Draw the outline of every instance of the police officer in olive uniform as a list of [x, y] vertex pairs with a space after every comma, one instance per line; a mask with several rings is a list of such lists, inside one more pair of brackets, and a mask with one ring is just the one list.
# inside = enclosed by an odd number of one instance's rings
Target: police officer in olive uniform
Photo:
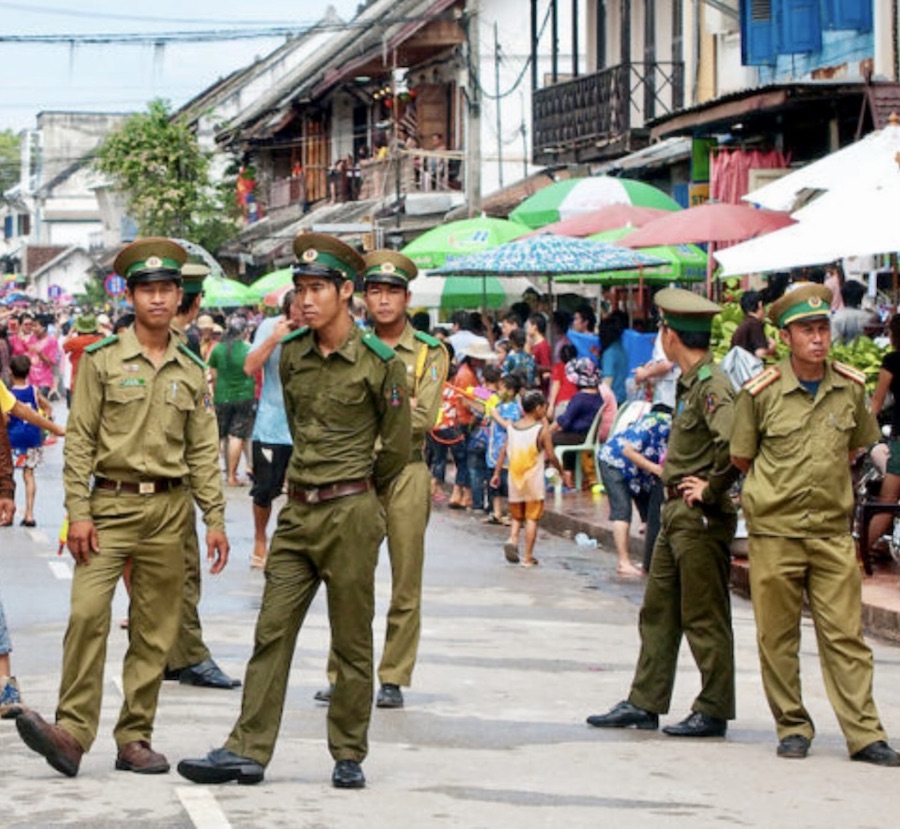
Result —
[[827, 358], [831, 340], [830, 315], [831, 290], [818, 284], [801, 283], [771, 306], [770, 316], [791, 352], [789, 357], [747, 382], [737, 398], [731, 448], [734, 463], [747, 474], [741, 497], [749, 532], [750, 578], [763, 685], [777, 727], [779, 757], [806, 758], [815, 731], [812, 719], [802, 702], [799, 663], [800, 623], [805, 591], [816, 632], [826, 689], [853, 759], [886, 766], [900, 766], [900, 756], [888, 745], [872, 695], [873, 658], [861, 630], [861, 577], [849, 528], [853, 501], [848, 454], [880, 439], [877, 423], [867, 408], [863, 373]]
[[669, 710], [682, 636], [686, 637], [701, 674], [701, 689], [692, 706], [692, 713], [680, 723], [662, 729], [671, 736], [698, 737], [723, 736], [735, 712], [733, 639], [729, 596], [730, 546], [736, 526], [736, 513], [728, 494], [739, 473], [728, 458], [734, 399], [730, 381], [714, 362], [708, 349], [713, 316], [721, 310], [714, 303], [683, 289], [663, 289], [654, 297], [661, 314], [661, 338], [666, 357], [681, 369], [677, 390], [677, 399], [662, 476], [666, 497], [661, 516], [661, 530], [655, 546], [640, 618], [641, 650], [629, 697], [606, 714], [589, 716], [588, 723], [597, 727], [635, 727], [648, 730], [657, 729], [659, 716]]
[[[364, 297], [377, 336], [393, 348], [405, 365], [412, 413], [412, 449], [409, 461], [382, 500], [387, 515], [387, 538], [392, 576], [392, 594], [383, 653], [378, 672], [380, 687], [376, 700], [378, 708], [401, 708], [404, 704], [401, 686], [410, 686], [417, 655], [421, 624], [421, 599], [426, 530], [430, 514], [430, 471], [424, 460], [425, 435], [436, 423], [449, 364], [446, 351], [439, 340], [414, 329], [406, 316], [410, 298], [409, 284], [418, 274], [416, 264], [404, 255], [391, 250], [378, 250], [365, 256]], [[329, 657], [328, 674], [333, 686], [336, 669], [336, 659], [333, 651]], [[321, 701], [329, 701], [333, 688], [315, 695]]]
[[326, 584], [332, 645], [338, 669], [328, 717], [328, 745], [335, 764], [331, 782], [338, 788], [360, 788], [366, 784], [360, 763], [365, 758], [373, 692], [373, 657], [374, 573], [386, 523], [380, 500], [410, 460], [411, 426], [405, 367], [391, 349], [370, 332], [361, 332], [348, 313], [356, 277], [364, 270], [364, 261], [352, 248], [330, 236], [308, 232], [295, 237], [294, 283], [306, 326], [283, 338], [280, 365], [286, 412], [294, 446], [288, 468], [288, 500], [279, 515], [265, 570], [265, 587], [256, 628], [254, 652], [246, 671], [241, 714], [223, 748], [210, 752], [206, 758], [183, 760], [177, 768], [185, 778], [200, 783], [260, 783], [273, 753], [282, 714], [296, 638], [310, 604], [322, 581]]
[[[209, 649], [204, 643], [198, 609], [201, 593], [200, 553], [195, 520], [192, 520], [184, 540], [185, 562], [184, 596], [179, 633], [173, 649], [168, 658], [164, 677], [168, 680], [179, 680], [181, 684], [205, 687], [230, 689], [241, 685], [240, 681], [227, 676], [212, 658]], [[199, 313], [203, 295], [203, 281], [211, 270], [204, 264], [188, 262], [181, 267], [183, 295], [173, 322], [173, 328], [195, 355], [200, 358], [199, 338], [189, 329]]]
[[192, 496], [201, 506], [208, 529], [206, 542], [215, 573], [227, 563], [228, 543], [224, 528], [224, 499], [219, 475], [216, 421], [207, 392], [203, 365], [169, 328], [181, 298], [180, 269], [186, 258], [185, 250], [166, 238], [144, 238], [124, 248], [113, 265], [126, 280], [127, 296], [135, 311], [135, 326], [88, 347], [80, 363], [64, 452], [64, 480], [69, 518], [68, 546], [75, 560], [69, 624], [64, 643], [63, 666], [55, 726], [44, 721], [35, 711], [20, 717], [16, 725], [25, 743], [68, 777], [77, 774], [81, 758], [95, 740], [100, 715], [111, 601], [127, 560], [134, 564], [129, 612], [129, 645], [123, 664], [124, 701], [114, 735], [119, 749], [115, 768], [142, 773], [163, 773], [170, 767], [165, 757], [149, 746], [164, 665], [178, 632], [184, 574], [183, 541], [193, 517]]

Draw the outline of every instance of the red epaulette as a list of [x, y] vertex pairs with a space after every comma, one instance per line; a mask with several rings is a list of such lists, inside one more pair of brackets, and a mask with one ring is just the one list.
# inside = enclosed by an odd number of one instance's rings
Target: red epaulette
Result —
[[835, 361], [832, 364], [834, 371], [840, 375], [849, 379], [859, 384], [864, 386], [866, 381], [866, 377], [865, 373], [851, 366], [841, 362]]
[[780, 378], [781, 374], [778, 368], [773, 366], [759, 373], [744, 383], [742, 389], [747, 391], [750, 395], [755, 396], [770, 385]]

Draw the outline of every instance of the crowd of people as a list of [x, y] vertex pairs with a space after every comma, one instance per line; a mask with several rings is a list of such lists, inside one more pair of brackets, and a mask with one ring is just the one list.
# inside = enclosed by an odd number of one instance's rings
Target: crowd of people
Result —
[[[748, 292], [736, 345], [761, 360], [776, 350], [762, 325], [767, 312], [788, 355], [751, 379], [739, 392], [710, 352], [712, 320], [721, 307], [686, 290], [665, 288], [653, 297], [660, 321], [651, 357], [629, 375], [624, 312], [610, 308], [598, 322], [590, 303], [546, 316], [528, 305], [514, 306], [496, 322], [479, 313], [457, 312], [446, 329], [408, 311], [416, 264], [393, 250], [362, 255], [332, 236], [303, 232], [294, 239], [293, 287], [276, 316], [264, 319], [248, 309], [218, 318], [200, 313], [204, 269], [171, 239], [142, 239], [121, 250], [114, 267], [125, 277], [131, 313], [112, 322], [83, 308], [77, 316], [19, 313], [0, 342], [9, 384], [0, 385], [0, 409], [9, 422], [0, 439], [0, 524], [14, 521], [14, 468], [22, 468], [26, 494], [23, 526], [36, 526], [34, 488], [46, 432], [65, 437], [64, 478], [69, 547], [75, 566], [57, 709], [52, 723], [23, 704], [10, 664], [11, 643], [0, 606], [0, 717], [14, 717], [21, 739], [56, 770], [73, 777], [97, 737], [111, 602], [120, 578], [129, 589], [128, 645], [123, 668], [124, 705], [114, 731], [117, 769], [146, 774], [168, 772], [169, 760], [150, 745], [158, 696], [164, 679], [216, 689], [241, 686], [218, 667], [204, 642], [199, 612], [201, 546], [215, 575], [229, 563], [224, 487], [251, 483], [254, 536], [250, 565], [265, 570], [265, 582], [238, 720], [220, 748], [178, 764], [179, 774], [196, 783], [260, 783], [274, 751], [297, 637], [319, 586], [327, 588], [331, 645], [324, 671], [329, 683], [315, 697], [328, 705], [328, 741], [335, 788], [362, 788], [372, 705], [401, 709], [414, 672], [420, 635], [425, 533], [433, 503], [482, 514], [483, 522], [510, 527], [502, 552], [508, 562], [535, 569], [537, 532], [548, 490], [572, 491], [579, 463], [583, 489], [606, 492], [620, 577], [648, 576], [640, 618], [641, 648], [629, 696], [606, 713], [587, 717], [592, 727], [656, 729], [671, 700], [681, 639], [687, 639], [701, 675], [701, 689], [687, 718], [662, 730], [673, 737], [723, 737], [736, 711], [729, 577], [738, 481], [750, 539], [751, 581], [764, 689], [775, 720], [780, 758], [804, 758], [816, 731], [799, 693], [799, 622], [805, 594], [817, 629], [826, 686], [854, 760], [896, 767], [900, 758], [888, 745], [872, 696], [872, 659], [860, 628], [860, 579], [848, 522], [852, 497], [848, 470], [835, 463], [879, 438], [859, 371], [827, 359], [833, 327], [832, 292], [822, 284], [799, 283], [775, 298]], [[393, 580], [382, 659], [374, 666], [374, 570], [385, 538]], [[633, 505], [647, 524], [645, 560], [633, 564], [627, 548]], [[879, 410], [900, 371], [886, 358], [873, 408]], [[51, 421], [55, 401], [70, 406], [65, 429]], [[895, 441], [888, 472], [900, 481], [900, 441]], [[287, 495], [271, 537], [268, 530], [274, 500]], [[363, 316], [352, 313], [355, 282], [361, 281]], [[197, 506], [207, 530], [202, 546], [196, 530]], [[448, 457], [455, 468], [449, 498], [445, 491]]]

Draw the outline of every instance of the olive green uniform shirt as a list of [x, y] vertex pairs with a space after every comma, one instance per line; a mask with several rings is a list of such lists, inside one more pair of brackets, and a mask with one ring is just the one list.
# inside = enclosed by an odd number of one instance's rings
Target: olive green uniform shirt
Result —
[[415, 330], [408, 321], [395, 347], [395, 352], [405, 366], [407, 381], [411, 401], [412, 453], [423, 451], [426, 434], [435, 426], [440, 408], [443, 385], [447, 378], [449, 362], [446, 351], [440, 343], [433, 345], [430, 337], [425, 341], [416, 336]]
[[668, 487], [676, 486], [685, 476], [696, 476], [709, 482], [703, 496], [703, 504], [715, 504], [731, 511], [728, 490], [740, 474], [730, 463], [729, 445], [733, 416], [733, 391], [729, 379], [713, 361], [712, 355], [708, 353], [686, 373], [679, 376], [676, 410], [674, 414], [662, 476], [663, 484]]
[[162, 478], [187, 478], [194, 498], [200, 506], [208, 529], [224, 530], [224, 499], [218, 465], [218, 434], [215, 416], [207, 391], [204, 372], [195, 359], [179, 347], [177, 336], [172, 335], [158, 370], [145, 355], [132, 327], [108, 344], [84, 353], [77, 376], [75, 397], [67, 424], [67, 437], [64, 449], [64, 480], [67, 510], [71, 521], [91, 520], [90, 501], [91, 475], [130, 483]]
[[742, 498], [751, 534], [798, 537], [830, 537], [848, 532], [853, 503], [849, 464], [849, 452], [877, 441], [880, 434], [875, 419], [867, 409], [864, 386], [835, 370], [832, 364], [826, 363], [825, 374], [814, 397], [799, 383], [788, 358], [776, 365], [780, 376], [755, 394], [743, 389], [736, 400], [735, 423], [731, 441], [731, 455], [753, 461], [742, 490]]
[[[303, 329], [283, 339], [280, 366], [287, 419], [294, 444], [287, 475], [290, 482], [303, 486], [322, 486], [344, 481], [364, 480], [374, 476], [377, 490], [382, 492], [410, 459], [411, 419], [404, 365], [387, 346], [370, 333], [363, 335], [355, 324], [341, 346], [326, 357], [317, 346], [312, 332]], [[370, 337], [385, 358], [363, 343], [363, 336]], [[370, 450], [379, 437], [380, 448], [375, 454]]]

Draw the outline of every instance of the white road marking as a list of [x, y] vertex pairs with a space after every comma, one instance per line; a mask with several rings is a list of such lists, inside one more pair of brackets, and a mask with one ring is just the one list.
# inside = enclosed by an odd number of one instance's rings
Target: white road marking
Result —
[[49, 561], [48, 565], [56, 579], [63, 580], [72, 580], [73, 576], [73, 571], [71, 565], [65, 561], [60, 561]]
[[230, 829], [231, 825], [223, 811], [213, 795], [207, 788], [199, 786], [176, 786], [176, 792], [195, 829]]

